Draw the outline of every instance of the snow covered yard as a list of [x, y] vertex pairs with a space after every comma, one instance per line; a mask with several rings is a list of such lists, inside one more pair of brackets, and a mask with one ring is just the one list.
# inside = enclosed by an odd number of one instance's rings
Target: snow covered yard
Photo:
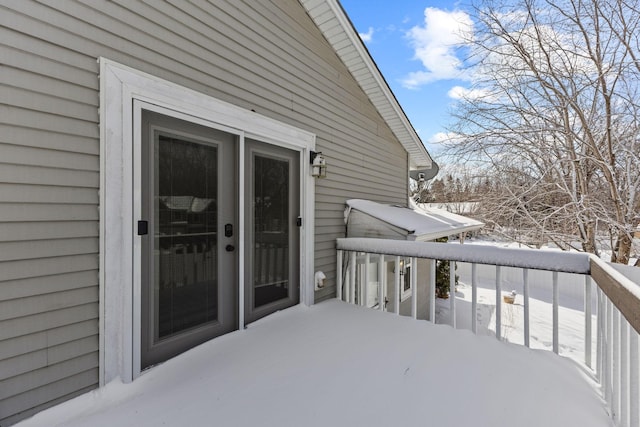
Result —
[[[570, 358], [580, 363], [584, 363], [584, 332], [585, 328], [584, 301], [584, 276], [576, 274], [559, 273], [559, 354]], [[551, 272], [542, 272], [533, 270], [529, 272], [530, 318], [530, 348], [552, 350], [552, 281]], [[501, 319], [502, 323], [502, 339], [508, 342], [524, 345], [524, 306], [522, 278], [522, 270], [518, 268], [502, 267], [502, 295], [508, 295], [513, 289], [517, 293], [514, 304], [502, 303]], [[478, 268], [478, 310], [476, 314], [478, 334], [495, 336], [496, 304], [495, 297], [495, 266], [481, 265]], [[457, 328], [471, 329], [471, 309], [472, 293], [470, 264], [459, 263], [456, 273], [460, 278], [456, 291], [457, 304], [456, 315]], [[465, 245], [519, 249], [522, 245], [490, 236], [482, 236], [466, 241]], [[450, 324], [449, 301], [438, 299], [436, 303], [436, 322], [440, 324]], [[596, 361], [596, 285], [593, 283], [591, 292], [592, 298], [592, 360]], [[561, 254], [560, 249], [544, 247], [541, 251]], [[450, 244], [460, 244], [453, 240]]]
[[[559, 354], [584, 364], [584, 333], [585, 323], [581, 300], [577, 300], [573, 295], [561, 294], [559, 309]], [[548, 299], [544, 299], [544, 289], [536, 289], [536, 283], [531, 283], [531, 292], [541, 298], [530, 297], [530, 348], [552, 351], [553, 332], [552, 327], [552, 302]], [[507, 342], [524, 345], [524, 309], [522, 293], [519, 289], [513, 304], [502, 303], [502, 319], [501, 338]], [[478, 287], [478, 300], [476, 317], [478, 334], [495, 337], [496, 306], [495, 299], [495, 288], [491, 288], [491, 284], [481, 283]], [[471, 285], [461, 281], [456, 290], [456, 328], [471, 330], [471, 313], [472, 290]], [[436, 324], [450, 324], [450, 304], [448, 300], [436, 299]], [[592, 360], [596, 361], [596, 316], [592, 314]], [[518, 286], [510, 286], [501, 292], [505, 295], [509, 294], [511, 289]]]
[[253, 324], [248, 328], [208, 342], [150, 370], [130, 384], [113, 383], [50, 409], [20, 423], [18, 427], [53, 426], [252, 426], [409, 426], [420, 425], [443, 426], [611, 426], [605, 407], [586, 375], [574, 362], [545, 351], [532, 350], [461, 330], [367, 309], [332, 300], [309, 307], [298, 306], [275, 314]]

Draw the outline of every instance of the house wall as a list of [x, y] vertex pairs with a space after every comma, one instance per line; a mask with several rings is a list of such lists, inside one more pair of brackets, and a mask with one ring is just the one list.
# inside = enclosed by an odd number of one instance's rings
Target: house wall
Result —
[[348, 218], [347, 223], [346, 237], [357, 237], [378, 238], [389, 239], [406, 240], [408, 232], [376, 218], [372, 216], [351, 208]]
[[[405, 316], [412, 316], [412, 299], [417, 294], [416, 318], [423, 320], [431, 320], [429, 314], [429, 309], [432, 295], [431, 297], [429, 290], [429, 282], [431, 275], [430, 259], [417, 259], [417, 282], [413, 288], [412, 295], [403, 301], [399, 301], [399, 314]], [[394, 263], [390, 261], [387, 265], [387, 298], [389, 301], [387, 305], [387, 311], [391, 312], [395, 312], [395, 298], [393, 297], [395, 293], [394, 272]]]
[[186, 2], [79, 1], [62, 0], [45, 4], [28, 1], [0, 0], [0, 164], [0, 420], [3, 427], [49, 406], [98, 386], [98, 299], [99, 101], [98, 56], [107, 58], [317, 134], [317, 150], [324, 152], [328, 165], [328, 178], [316, 181], [315, 269], [325, 271], [327, 287], [316, 293], [316, 301], [335, 296], [335, 238], [345, 236], [343, 214], [346, 198], [361, 198], [390, 203], [407, 203], [407, 154], [301, 6], [295, 0], [255, 1], [212, 1], [196, 5]]

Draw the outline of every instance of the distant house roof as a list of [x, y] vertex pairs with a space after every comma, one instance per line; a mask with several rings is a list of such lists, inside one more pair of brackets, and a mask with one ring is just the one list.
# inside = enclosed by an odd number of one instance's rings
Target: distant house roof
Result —
[[300, 0], [301, 3], [337, 53], [392, 131], [410, 155], [410, 169], [431, 169], [437, 167], [388, 85], [338, 0]]
[[466, 217], [448, 212], [442, 209], [424, 209], [414, 206], [410, 208], [399, 206], [382, 204], [367, 200], [357, 199], [351, 199], [346, 202], [349, 209], [357, 210], [392, 226], [406, 231], [408, 235], [418, 240], [427, 241], [479, 229], [484, 226], [482, 222]]

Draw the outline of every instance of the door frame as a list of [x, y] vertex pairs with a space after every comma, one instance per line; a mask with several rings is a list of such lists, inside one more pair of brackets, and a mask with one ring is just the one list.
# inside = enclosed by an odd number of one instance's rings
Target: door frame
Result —
[[[244, 241], [245, 137], [294, 150], [300, 153], [300, 212], [303, 219], [300, 231], [300, 303], [311, 306], [314, 302], [313, 272], [314, 268], [314, 225], [315, 183], [310, 173], [309, 156], [315, 149], [315, 134], [303, 130], [182, 86], [101, 57], [100, 62], [100, 218], [99, 225], [100, 247], [99, 259], [100, 317], [100, 386], [118, 377], [127, 383], [140, 375], [141, 240], [136, 231], [137, 221], [141, 219], [141, 168], [136, 163], [141, 157], [141, 111], [146, 109], [238, 135], [238, 205], [239, 213], [238, 236], [239, 265], [238, 278], [240, 284], [244, 283]], [[240, 329], [244, 329], [244, 286], [239, 286], [238, 324]]]

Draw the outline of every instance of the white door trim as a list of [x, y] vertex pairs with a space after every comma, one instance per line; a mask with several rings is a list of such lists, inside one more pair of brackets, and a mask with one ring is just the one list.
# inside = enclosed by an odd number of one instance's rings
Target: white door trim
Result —
[[[140, 158], [140, 114], [142, 106], [155, 109], [162, 113], [231, 132], [239, 135], [239, 207], [243, 212], [244, 170], [244, 136], [300, 151], [301, 214], [303, 222], [300, 234], [300, 302], [312, 306], [314, 297], [313, 274], [315, 184], [309, 170], [309, 152], [315, 149], [315, 135], [311, 133], [176, 84], [139, 71], [104, 58], [100, 59], [100, 276], [100, 385], [119, 377], [127, 383], [139, 375], [140, 329], [139, 307], [140, 289], [140, 241], [135, 228], [140, 215], [140, 176], [133, 159]], [[243, 324], [243, 251], [240, 247], [239, 325], [242, 330]], [[239, 242], [244, 242], [242, 216], [240, 213]]]

